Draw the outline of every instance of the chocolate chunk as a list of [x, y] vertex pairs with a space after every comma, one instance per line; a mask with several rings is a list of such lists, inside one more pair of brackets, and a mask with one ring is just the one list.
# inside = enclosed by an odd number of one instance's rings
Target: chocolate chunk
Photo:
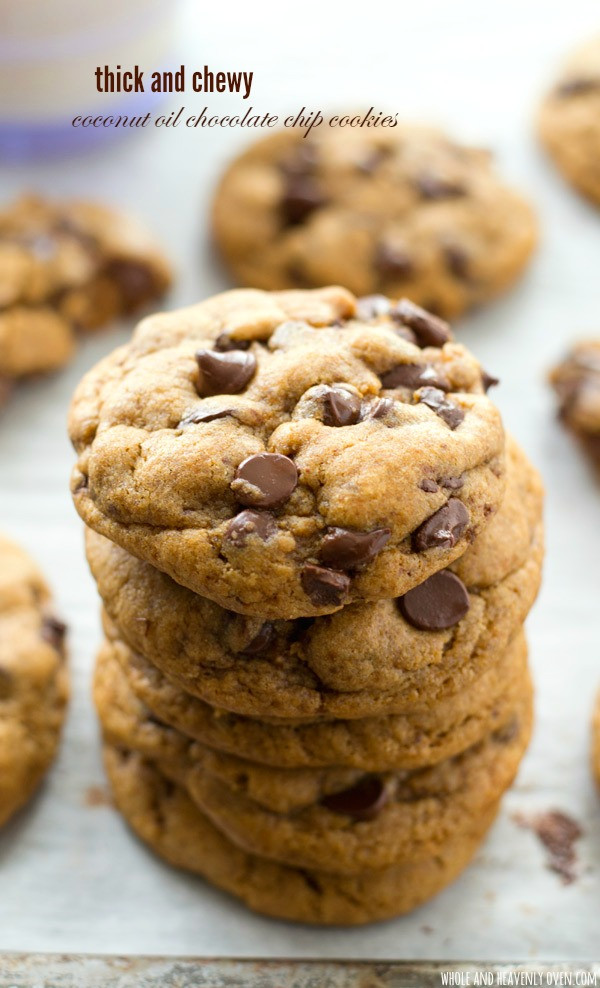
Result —
[[439, 485], [434, 481], [425, 477], [419, 484], [419, 488], [425, 492], [430, 493], [437, 493], [439, 489]]
[[600, 78], [590, 77], [579, 77], [566, 80], [558, 85], [555, 91], [556, 95], [562, 98], [567, 98], [572, 96], [584, 94], [600, 88]]
[[178, 427], [183, 428], [190, 425], [209, 422], [229, 416], [234, 414], [235, 409], [226, 407], [220, 408], [215, 408], [199, 407], [186, 415], [180, 422]]
[[433, 411], [448, 425], [451, 430], [454, 430], [461, 424], [465, 417], [465, 411], [460, 407], [448, 399], [442, 390], [434, 387], [424, 387], [417, 392], [418, 400]]
[[257, 634], [245, 647], [242, 651], [242, 654], [252, 655], [260, 652], [264, 650], [272, 640], [274, 633], [274, 626], [269, 622], [265, 622]]
[[1, 666], [0, 667], [0, 701], [7, 700], [11, 697], [15, 684], [15, 680], [13, 674], [7, 669]]
[[377, 271], [384, 276], [393, 279], [402, 279], [410, 276], [414, 271], [414, 264], [409, 254], [402, 248], [390, 243], [382, 242], [376, 248], [374, 259], [374, 266]]
[[371, 820], [377, 817], [388, 801], [388, 795], [383, 779], [376, 775], [366, 775], [353, 786], [345, 790], [321, 798], [321, 805], [333, 812], [341, 815], [348, 816], [356, 820]]
[[560, 876], [565, 885], [571, 884], [577, 879], [577, 854], [575, 846], [577, 841], [583, 836], [583, 830], [577, 821], [567, 814], [559, 810], [551, 810], [528, 818], [521, 814], [516, 815], [515, 820], [522, 827], [527, 827], [534, 832], [548, 853], [547, 867]]
[[52, 615], [46, 615], [42, 617], [41, 635], [42, 639], [53, 647], [57, 651], [62, 652], [64, 648], [64, 642], [67, 630], [67, 625]]
[[416, 178], [416, 184], [422, 198], [428, 200], [437, 200], [458, 198], [466, 195], [467, 191], [465, 186], [461, 183], [457, 181], [448, 180], [430, 173], [424, 173]]
[[457, 278], [461, 280], [465, 280], [469, 278], [470, 257], [466, 250], [458, 244], [447, 243], [443, 248], [443, 254], [446, 265], [449, 271]]
[[233, 394], [242, 391], [254, 374], [256, 369], [256, 360], [252, 354], [239, 350], [233, 350], [222, 353], [204, 349], [200, 349], [196, 354], [196, 358], [200, 371], [200, 378], [197, 390], [202, 397], [219, 394]]
[[266, 511], [245, 510], [236, 515], [229, 523], [224, 538], [238, 548], [243, 547], [250, 536], [255, 536], [265, 543], [277, 530], [277, 525], [274, 517], [271, 513]]
[[326, 565], [341, 570], [360, 568], [370, 562], [384, 547], [390, 539], [391, 533], [390, 528], [380, 528], [367, 533], [363, 532], [358, 532], [336, 527], [328, 530], [321, 544], [319, 555], [320, 560]]
[[387, 389], [402, 387], [412, 390], [416, 390], [426, 385], [444, 390], [449, 390], [450, 386], [446, 378], [431, 364], [400, 364], [390, 370], [381, 377], [382, 386]]
[[289, 177], [281, 203], [281, 207], [285, 221], [289, 225], [301, 224], [316, 210], [325, 205], [327, 200], [313, 179], [305, 175], [289, 176]]
[[458, 477], [445, 477], [440, 479], [439, 482], [440, 486], [446, 489], [455, 490], [461, 489], [464, 485], [465, 481], [465, 476], [464, 474]]
[[443, 346], [451, 337], [450, 327], [445, 321], [430, 313], [406, 299], [402, 299], [393, 307], [391, 315], [397, 320], [410, 328], [416, 335], [419, 346], [424, 347], [430, 346], [437, 347]]
[[221, 352], [236, 351], [234, 350], [243, 351], [248, 350], [251, 344], [251, 340], [238, 340], [233, 338], [227, 331], [223, 331], [216, 339], [214, 345], [214, 350]]
[[360, 421], [374, 420], [383, 418], [394, 409], [394, 400], [387, 398], [376, 398], [370, 402], [364, 402], [361, 410]]
[[454, 498], [450, 498], [447, 503], [417, 528], [412, 537], [412, 546], [414, 551], [419, 552], [432, 548], [452, 548], [458, 541], [469, 523], [469, 514], [461, 500]]
[[344, 573], [311, 564], [307, 564], [303, 569], [301, 575], [301, 583], [306, 594], [315, 606], [337, 606], [341, 604], [350, 586], [350, 578]]
[[485, 370], [481, 370], [482, 385], [486, 394], [489, 390], [489, 389], [496, 386], [500, 383], [499, 379], [489, 374]]
[[458, 623], [468, 612], [470, 605], [469, 596], [465, 586], [457, 576], [446, 569], [435, 574], [418, 586], [410, 590], [402, 597], [398, 599], [399, 608], [406, 621], [418, 630], [431, 631], [447, 629]]
[[326, 391], [323, 397], [323, 423], [328, 426], [342, 427], [355, 424], [359, 418], [361, 407], [361, 400], [358, 395], [339, 386], [333, 386]]
[[386, 296], [379, 294], [374, 294], [358, 298], [356, 304], [356, 317], [361, 320], [366, 321], [387, 315], [390, 312], [392, 305], [391, 301]]
[[116, 282], [126, 308], [134, 308], [142, 302], [152, 297], [156, 290], [154, 275], [148, 266], [136, 261], [122, 259], [115, 260], [108, 265], [107, 271], [110, 277]]
[[253, 507], [274, 507], [280, 505], [290, 497], [298, 484], [298, 472], [293, 460], [281, 454], [264, 452], [247, 457], [238, 467], [231, 487], [240, 503]]

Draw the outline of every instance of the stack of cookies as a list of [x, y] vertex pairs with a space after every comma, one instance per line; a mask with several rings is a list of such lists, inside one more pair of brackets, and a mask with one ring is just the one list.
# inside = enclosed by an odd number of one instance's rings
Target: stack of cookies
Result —
[[380, 296], [357, 299], [340, 288], [276, 293], [236, 290], [186, 309], [142, 321], [131, 340], [84, 377], [71, 408], [70, 431], [78, 456], [71, 487], [77, 509], [87, 525], [87, 555], [103, 601], [105, 638], [97, 663], [95, 694], [105, 742], [105, 761], [117, 806], [140, 837], [173, 864], [200, 874], [267, 915], [317, 923], [358, 924], [407, 912], [436, 893], [464, 868], [490, 826], [527, 746], [533, 714], [523, 623], [538, 590], [542, 557], [541, 486], [536, 473], [513, 441], [506, 439], [498, 411], [485, 394], [491, 381], [467, 350], [453, 341], [447, 324], [407, 301], [392, 303]]

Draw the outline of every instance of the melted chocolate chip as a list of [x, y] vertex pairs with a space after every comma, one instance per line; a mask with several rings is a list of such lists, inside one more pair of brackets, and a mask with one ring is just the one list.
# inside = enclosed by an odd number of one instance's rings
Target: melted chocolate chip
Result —
[[42, 639], [53, 647], [57, 651], [62, 652], [64, 648], [64, 642], [67, 630], [66, 624], [55, 617], [51, 615], [46, 615], [42, 618], [41, 635]]
[[458, 244], [449, 243], [443, 247], [443, 256], [448, 270], [457, 278], [461, 280], [468, 280], [470, 272], [470, 257], [466, 250]]
[[234, 350], [243, 351], [248, 350], [251, 344], [251, 340], [238, 340], [233, 338], [227, 331], [223, 331], [216, 339], [214, 345], [214, 350], [221, 352], [236, 351]]
[[196, 357], [200, 372], [200, 378], [198, 386], [198, 392], [202, 397], [219, 394], [233, 394], [242, 391], [254, 374], [256, 369], [256, 360], [252, 354], [239, 350], [233, 350], [222, 353], [203, 349], [197, 352]]
[[443, 391], [434, 387], [425, 387], [420, 389], [417, 393], [420, 402], [428, 407], [433, 411], [448, 425], [451, 430], [454, 430], [461, 424], [465, 417], [465, 411], [447, 398]]
[[8, 670], [1, 666], [0, 667], [0, 701], [7, 700], [10, 698], [13, 692], [15, 684], [15, 680], [13, 674]]
[[281, 208], [286, 224], [291, 225], [298, 225], [305, 221], [313, 212], [326, 204], [326, 198], [313, 179], [303, 174], [298, 175], [290, 175], [281, 202]]
[[437, 200], [458, 198], [466, 195], [467, 191], [464, 185], [457, 181], [448, 180], [430, 173], [424, 173], [416, 178], [416, 186], [422, 198], [426, 200]]
[[465, 480], [465, 474], [457, 477], [445, 477], [440, 479], [439, 482], [440, 486], [446, 489], [452, 490], [456, 490], [460, 489], [464, 486]]
[[485, 393], [489, 392], [489, 389], [496, 386], [500, 383], [499, 379], [489, 374], [485, 370], [481, 370], [482, 385]]
[[124, 304], [128, 308], [134, 308], [145, 300], [151, 298], [156, 289], [154, 274], [148, 266], [136, 261], [123, 259], [111, 262], [108, 267], [108, 274], [116, 282]]
[[265, 542], [277, 532], [277, 525], [274, 517], [270, 512], [264, 511], [244, 510], [230, 521], [225, 534], [225, 539], [238, 548], [243, 547], [249, 537], [254, 536]]
[[401, 299], [394, 307], [391, 314], [395, 319], [407, 326], [415, 333], [419, 346], [424, 347], [430, 346], [437, 347], [443, 346], [451, 337], [450, 327], [445, 321], [430, 313], [406, 299]]
[[341, 604], [350, 586], [350, 578], [344, 573], [310, 564], [308, 564], [302, 569], [301, 578], [303, 589], [314, 605], [319, 606], [337, 606]]
[[384, 781], [378, 775], [366, 775], [353, 786], [340, 792], [325, 796], [321, 800], [321, 805], [333, 812], [341, 815], [348, 816], [356, 820], [371, 820], [378, 816], [388, 800], [387, 792]]
[[435, 574], [418, 586], [410, 590], [402, 597], [398, 599], [398, 605], [402, 614], [407, 622], [419, 630], [434, 631], [446, 629], [455, 625], [466, 615], [470, 606], [469, 595], [462, 581], [454, 573], [444, 570]]
[[399, 364], [381, 377], [382, 386], [387, 389], [403, 387], [414, 391], [426, 385], [444, 390], [448, 390], [450, 386], [446, 378], [431, 364]]
[[437, 493], [439, 489], [439, 485], [434, 481], [425, 477], [418, 485], [420, 489], [427, 493]]
[[392, 305], [391, 301], [386, 296], [377, 294], [360, 297], [356, 303], [356, 314], [357, 318], [364, 321], [368, 321], [386, 315], [390, 312]]
[[215, 408], [199, 407], [186, 415], [180, 422], [178, 427], [183, 428], [190, 425], [210, 422], [219, 419], [227, 417], [234, 414], [235, 409], [226, 407], [220, 408]]
[[361, 400], [359, 396], [339, 386], [334, 386], [327, 389], [323, 397], [323, 423], [328, 426], [341, 427], [355, 424], [359, 418], [361, 407]]
[[274, 635], [274, 626], [269, 622], [265, 622], [257, 634], [245, 647], [242, 651], [242, 654], [251, 655], [256, 654], [264, 650], [270, 643]]
[[556, 95], [562, 98], [566, 98], [587, 93], [600, 88], [600, 78], [590, 77], [579, 77], [566, 80], [558, 85], [555, 91]]
[[383, 418], [393, 410], [394, 404], [393, 400], [389, 398], [376, 398], [369, 402], [364, 402], [361, 410], [360, 417], [360, 421], [375, 420]]
[[392, 279], [401, 279], [409, 277], [414, 271], [414, 264], [409, 254], [402, 248], [386, 242], [382, 242], [377, 246], [374, 257], [374, 266], [377, 271], [385, 277]]
[[469, 523], [469, 514], [461, 500], [454, 498], [450, 498], [447, 503], [417, 528], [412, 537], [412, 546], [414, 551], [419, 552], [432, 548], [452, 548], [458, 541]]
[[247, 457], [238, 467], [231, 488], [239, 502], [250, 507], [274, 507], [280, 505], [290, 497], [298, 484], [298, 472], [293, 460], [280, 454], [264, 452]]
[[384, 547], [390, 539], [391, 533], [390, 528], [380, 528], [367, 533], [353, 531], [337, 527], [329, 529], [322, 542], [319, 553], [319, 558], [325, 565], [340, 570], [347, 570], [359, 568], [370, 562]]

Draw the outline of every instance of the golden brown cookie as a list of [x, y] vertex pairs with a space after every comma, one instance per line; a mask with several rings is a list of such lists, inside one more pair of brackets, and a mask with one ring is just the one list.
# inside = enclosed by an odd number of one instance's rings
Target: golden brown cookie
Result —
[[550, 380], [559, 400], [559, 414], [561, 419], [580, 441], [593, 460], [600, 466], [600, 339], [578, 342], [551, 373]]
[[152, 763], [133, 752], [106, 746], [104, 758], [116, 805], [136, 833], [158, 854], [174, 866], [197, 873], [220, 888], [238, 897], [250, 908], [273, 917], [323, 925], [359, 925], [407, 913], [436, 894], [459, 874], [470, 861], [497, 813], [497, 804], [475, 819], [459, 839], [449, 842], [434, 856], [427, 860], [354, 876], [337, 875], [293, 868], [246, 853], [213, 826], [192, 801], [183, 788], [170, 780]]
[[402, 124], [386, 130], [322, 128], [308, 139], [294, 129], [261, 138], [230, 164], [217, 189], [213, 211], [214, 236], [222, 257], [238, 283], [271, 290], [341, 284], [362, 297], [380, 293], [394, 297], [406, 296], [438, 314], [449, 318], [506, 290], [523, 270], [536, 243], [536, 220], [530, 205], [499, 178], [488, 152], [460, 145], [434, 128]]
[[70, 411], [70, 433], [79, 457], [71, 481], [76, 509], [90, 527], [191, 590], [237, 612], [273, 618], [292, 618], [330, 613], [351, 602], [398, 596], [450, 563], [465, 551], [496, 511], [504, 491], [504, 437], [499, 413], [486, 396], [481, 367], [464, 348], [449, 341], [448, 327], [405, 301], [381, 314], [363, 313], [353, 296], [340, 289], [268, 294], [254, 291], [226, 292], [189, 309], [148, 318], [139, 325], [130, 344], [99, 363], [80, 383]]
[[600, 203], [600, 174], [598, 168], [598, 161], [600, 157], [600, 36], [592, 39], [573, 53], [562, 67], [557, 80], [543, 102], [539, 117], [539, 129], [541, 140], [567, 181], [595, 203]]
[[31, 559], [18, 546], [0, 536], [0, 825], [4, 822], [32, 796], [54, 758], [59, 741], [68, 697], [68, 679], [64, 643], [65, 627], [52, 613], [50, 595], [44, 579]]

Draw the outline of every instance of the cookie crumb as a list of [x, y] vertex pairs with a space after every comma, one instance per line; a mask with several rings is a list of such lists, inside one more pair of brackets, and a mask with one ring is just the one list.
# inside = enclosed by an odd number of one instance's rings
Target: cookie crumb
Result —
[[105, 807], [109, 807], [113, 806], [113, 801], [107, 787], [93, 785], [87, 788], [84, 795], [84, 805], [90, 808]]

